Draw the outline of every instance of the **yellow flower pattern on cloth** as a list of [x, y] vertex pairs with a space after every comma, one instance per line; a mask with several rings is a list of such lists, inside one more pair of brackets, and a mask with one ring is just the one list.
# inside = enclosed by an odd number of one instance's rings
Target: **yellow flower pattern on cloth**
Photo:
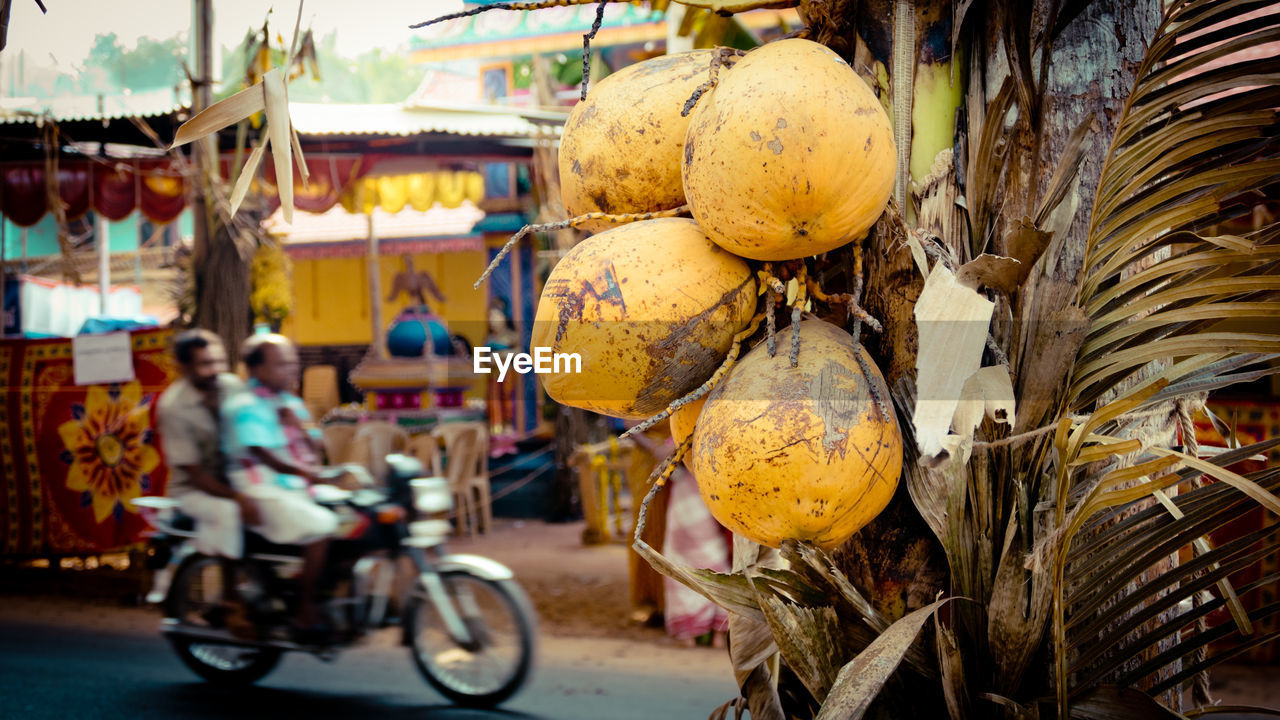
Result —
[[140, 496], [150, 482], [149, 475], [159, 464], [159, 454], [150, 441], [150, 404], [143, 404], [141, 386], [137, 381], [122, 385], [115, 394], [106, 386], [96, 385], [89, 388], [84, 406], [73, 405], [73, 419], [61, 424], [58, 431], [66, 449], [62, 457], [71, 463], [66, 482], [69, 489], [83, 492], [87, 504], [92, 503], [95, 520], [101, 522], [114, 513], [118, 520], [123, 512], [136, 512], [128, 502]]

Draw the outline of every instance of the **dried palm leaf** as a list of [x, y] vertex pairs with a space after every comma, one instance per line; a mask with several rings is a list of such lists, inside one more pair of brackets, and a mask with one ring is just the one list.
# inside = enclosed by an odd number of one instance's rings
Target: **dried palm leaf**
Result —
[[[1280, 227], [1273, 223], [1244, 237], [1213, 237], [1208, 228], [1249, 211], [1249, 192], [1280, 180], [1279, 59], [1250, 59], [1239, 50], [1280, 39], [1280, 14], [1273, 13], [1229, 24], [1206, 35], [1195, 35], [1234, 16], [1233, 2], [1203, 0], [1173, 4], [1139, 70], [1139, 80], [1130, 97], [1105, 161], [1091, 220], [1079, 301], [1092, 321], [1071, 380], [1069, 408], [1082, 411], [1122, 380], [1154, 359], [1213, 353], [1272, 353], [1280, 351], [1280, 334], [1262, 331], [1227, 332], [1226, 321], [1274, 317], [1280, 306]], [[1161, 261], [1134, 269], [1156, 253], [1162, 253]], [[1170, 377], [1172, 385], [1187, 379]]]
[[[293, 158], [295, 154], [304, 184], [309, 175], [301, 147], [289, 116], [287, 83], [279, 68], [272, 68], [262, 73], [261, 79], [252, 86], [206, 108], [186, 122], [178, 129], [171, 149], [215, 133], [265, 110], [268, 124], [265, 135], [274, 146], [273, 157], [281, 206], [285, 222], [293, 223]], [[255, 148], [239, 175], [231, 203], [231, 214], [235, 214], [259, 165], [267, 143], [264, 139]], [[304, 0], [300, 0], [297, 21], [295, 25], [293, 44], [284, 65], [287, 70], [293, 64], [293, 54], [297, 47]]]
[[[1103, 683], [1138, 684], [1159, 695], [1230, 655], [1205, 656], [1212, 640], [1252, 628], [1252, 621], [1278, 611], [1268, 606], [1246, 615], [1239, 598], [1256, 587], [1234, 588], [1227, 578], [1277, 548], [1273, 530], [1263, 529], [1214, 549], [1207, 536], [1255, 503], [1280, 513], [1277, 472], [1240, 476], [1224, 467], [1266, 447], [1224, 452], [1207, 461], [1158, 447], [1142, 453], [1146, 440], [1133, 434], [1132, 414], [1275, 370], [1256, 366], [1280, 353], [1280, 334], [1263, 324], [1237, 329], [1226, 323], [1274, 318], [1280, 306], [1280, 229], [1273, 223], [1244, 236], [1214, 236], [1211, 227], [1248, 212], [1250, 192], [1280, 180], [1280, 123], [1277, 118], [1280, 59], [1251, 60], [1239, 50], [1280, 38], [1280, 13], [1233, 21], [1239, 5], [1228, 0], [1193, 0], [1170, 5], [1139, 71], [1105, 160], [1091, 218], [1078, 300], [1090, 323], [1072, 372], [1065, 408], [1084, 412], [1157, 360], [1166, 364], [1155, 379], [1125, 391], [1076, 427], [1065, 419], [1055, 442], [1058, 452], [1056, 508], [1062, 526], [1055, 592], [1054, 633], [1059, 712]], [[1234, 621], [1203, 631], [1193, 631], [1212, 606], [1229, 608]], [[1178, 486], [1203, 472], [1221, 482], [1176, 496]], [[1169, 569], [1167, 560], [1186, 546], [1197, 549], [1195, 560]], [[1108, 461], [1130, 453], [1132, 466], [1118, 470]], [[1203, 593], [1216, 586], [1219, 596], [1205, 604]]]

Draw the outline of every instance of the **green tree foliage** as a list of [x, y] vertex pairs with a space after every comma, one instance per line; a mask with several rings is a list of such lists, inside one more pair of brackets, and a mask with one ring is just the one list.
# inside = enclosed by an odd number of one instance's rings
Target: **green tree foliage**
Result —
[[135, 48], [129, 49], [123, 47], [115, 32], [97, 35], [85, 62], [85, 69], [80, 75], [78, 84], [81, 91], [87, 93], [116, 93], [122, 89], [145, 90], [174, 87], [184, 81], [182, 62], [186, 55], [186, 46], [176, 38], [158, 40], [147, 37], [140, 38]]
[[[374, 103], [396, 103], [404, 101], [417, 87], [426, 71], [410, 63], [407, 51], [400, 49], [375, 49], [351, 58], [341, 56], [337, 49], [337, 35], [331, 32], [316, 42], [316, 57], [320, 76], [317, 80], [309, 72], [293, 80], [289, 87], [290, 100], [302, 102]], [[222, 74], [226, 82], [221, 94], [228, 95], [240, 89], [240, 85], [231, 80], [244, 77], [257, 37], [251, 33], [239, 48], [224, 48]], [[286, 49], [272, 45], [272, 61], [275, 66], [283, 65]]]

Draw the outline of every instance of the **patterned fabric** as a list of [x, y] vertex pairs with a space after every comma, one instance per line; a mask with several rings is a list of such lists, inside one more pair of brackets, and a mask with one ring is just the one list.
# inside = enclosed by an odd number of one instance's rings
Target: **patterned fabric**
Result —
[[255, 447], [275, 451], [285, 451], [290, 444], [280, 424], [276, 406], [258, 395], [253, 389], [247, 388], [242, 392], [235, 393], [224, 400], [222, 410], [223, 436], [223, 451], [228, 461], [228, 476], [239, 490], [249, 486], [272, 484], [288, 489], [306, 488], [306, 482], [298, 478], [278, 473], [261, 463], [249, 450]]
[[85, 387], [74, 385], [71, 340], [0, 340], [0, 373], [7, 391], [0, 403], [0, 460], [4, 468], [0, 492], [0, 553], [11, 556], [105, 552], [135, 545], [148, 525], [129, 501], [142, 495], [163, 495], [168, 475], [154, 431], [154, 400], [178, 374], [168, 351], [169, 330], [131, 332], [136, 380], [129, 383]]
[[[670, 479], [666, 532], [663, 552], [670, 560], [695, 568], [726, 572], [730, 571], [730, 546], [726, 532], [713, 517], [701, 497], [693, 476], [683, 468], [678, 468]], [[728, 618], [726, 611], [679, 582], [664, 577], [665, 608], [664, 613], [667, 633], [676, 638], [694, 638], [715, 630], [727, 630]]]
[[321, 461], [312, 448], [323, 442], [323, 434], [314, 424], [313, 418], [304, 401], [299, 397], [290, 393], [274, 393], [255, 380], [249, 380], [249, 387], [258, 397], [268, 403], [275, 409], [279, 423], [285, 435], [288, 452], [295, 461], [308, 465], [319, 465]]

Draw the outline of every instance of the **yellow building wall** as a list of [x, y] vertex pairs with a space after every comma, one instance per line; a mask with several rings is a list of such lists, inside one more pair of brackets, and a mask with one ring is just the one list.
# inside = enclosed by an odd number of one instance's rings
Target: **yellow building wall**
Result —
[[[365, 344], [372, 343], [371, 309], [366, 256], [347, 258], [295, 260], [293, 269], [294, 311], [282, 326], [282, 333], [301, 345]], [[442, 304], [428, 298], [431, 307], [446, 320], [450, 332], [464, 336], [475, 346], [485, 341], [487, 292], [483, 286], [478, 291], [471, 286], [484, 270], [486, 263], [484, 251], [413, 255], [415, 270], [428, 272], [447, 299]], [[382, 255], [380, 259], [381, 292], [384, 300], [382, 313], [383, 331], [408, 302], [404, 295], [391, 302], [384, 302], [395, 277], [404, 268], [400, 255]]]

